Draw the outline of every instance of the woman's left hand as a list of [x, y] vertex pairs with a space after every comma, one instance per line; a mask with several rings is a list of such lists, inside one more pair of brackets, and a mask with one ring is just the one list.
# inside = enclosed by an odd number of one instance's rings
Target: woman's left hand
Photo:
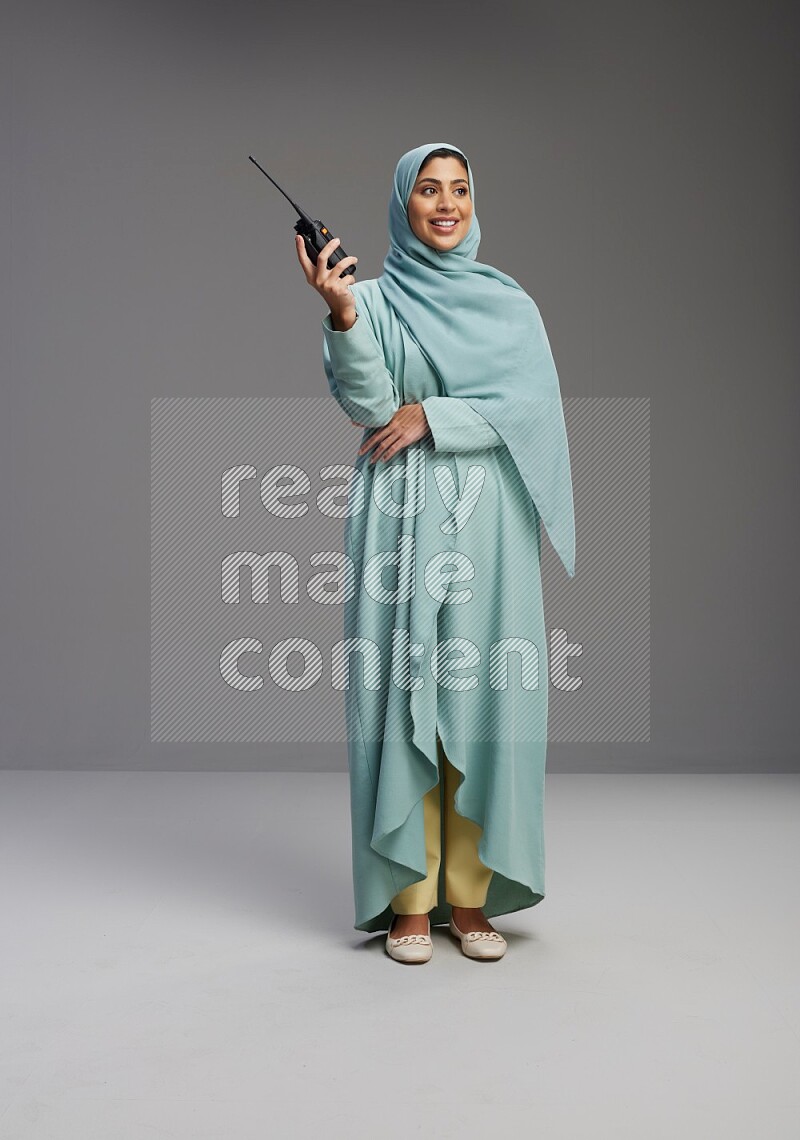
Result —
[[426, 436], [430, 430], [422, 403], [401, 405], [387, 425], [380, 428], [364, 441], [358, 452], [359, 456], [371, 448], [375, 447], [375, 453], [369, 458], [372, 464], [379, 458], [387, 462], [397, 451]]

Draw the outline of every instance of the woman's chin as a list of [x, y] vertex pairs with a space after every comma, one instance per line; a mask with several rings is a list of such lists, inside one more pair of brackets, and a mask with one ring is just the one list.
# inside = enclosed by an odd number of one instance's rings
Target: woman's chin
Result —
[[460, 238], [455, 240], [448, 238], [437, 239], [436, 235], [432, 235], [423, 239], [427, 245], [436, 250], [442, 252], [448, 251], [457, 247], [460, 242]]

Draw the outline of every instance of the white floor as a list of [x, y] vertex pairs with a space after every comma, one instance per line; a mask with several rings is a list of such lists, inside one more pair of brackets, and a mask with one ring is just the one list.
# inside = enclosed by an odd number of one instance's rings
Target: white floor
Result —
[[533, 1137], [543, 1140], [717, 1140], [796, 1140], [800, 1135], [800, 926], [798, 906], [800, 776], [547, 775], [547, 896], [540, 906], [493, 920], [510, 943], [506, 958], [493, 964], [468, 961], [443, 927], [434, 930], [434, 958], [422, 967], [397, 964], [384, 953], [384, 937], [353, 930], [347, 774], [52, 772], [0, 772], [0, 1136], [5, 1140], [278, 1140]]

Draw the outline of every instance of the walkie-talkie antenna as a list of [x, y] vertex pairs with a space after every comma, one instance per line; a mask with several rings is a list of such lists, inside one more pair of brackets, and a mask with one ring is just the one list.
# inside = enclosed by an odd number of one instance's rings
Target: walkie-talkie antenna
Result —
[[[322, 221], [313, 219], [293, 201], [283, 189], [250, 154], [250, 160], [280, 192], [298, 213], [300, 219], [294, 223], [295, 232], [302, 237], [306, 252], [313, 264], [317, 264], [319, 253], [330, 244], [332, 235]], [[335, 264], [348, 256], [340, 243], [327, 258], [327, 268], [332, 269]], [[340, 276], [355, 275], [355, 264], [344, 269]]]
[[272, 177], [270, 176], [252, 156], [248, 156], [251, 162], [253, 162], [258, 168], [273, 184], [283, 195], [290, 203], [304, 220], [312, 224], [313, 222], [309, 215], [297, 205]]

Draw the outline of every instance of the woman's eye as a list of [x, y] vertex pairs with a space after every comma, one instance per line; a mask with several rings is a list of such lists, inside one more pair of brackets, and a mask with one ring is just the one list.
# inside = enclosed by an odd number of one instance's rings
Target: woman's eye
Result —
[[[421, 193], [424, 195], [429, 191], [435, 192], [436, 188], [432, 186], [426, 186], [421, 189]], [[460, 193], [463, 197], [468, 194], [468, 189], [463, 187], [456, 188], [456, 193]]]

